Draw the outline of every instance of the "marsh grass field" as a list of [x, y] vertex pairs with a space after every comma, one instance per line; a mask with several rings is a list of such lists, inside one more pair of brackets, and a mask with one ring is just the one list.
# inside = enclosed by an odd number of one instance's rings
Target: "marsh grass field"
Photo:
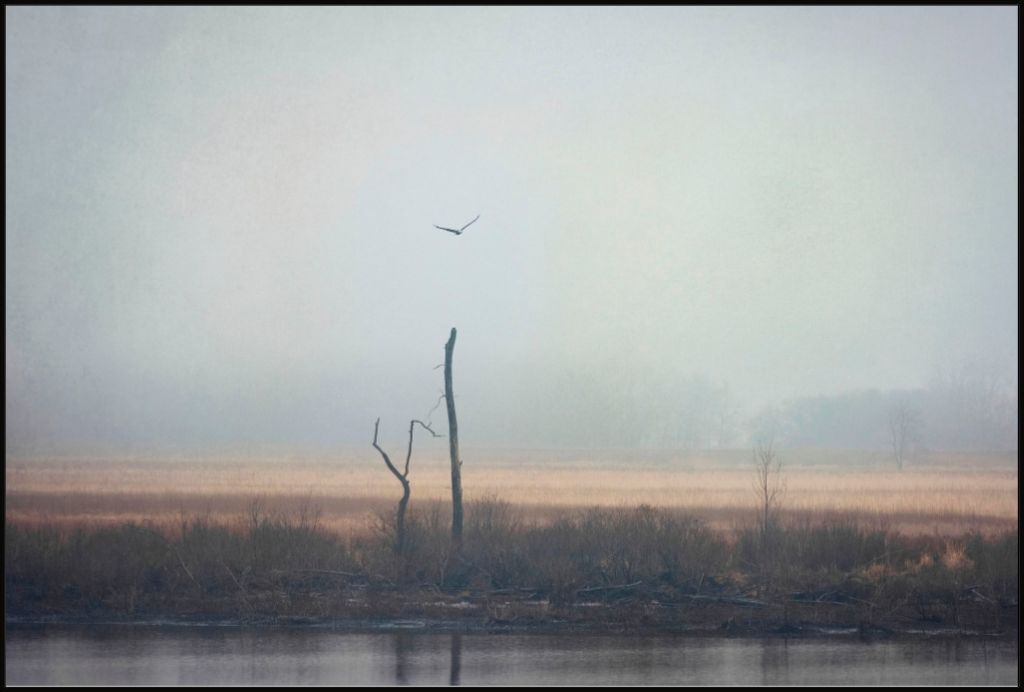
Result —
[[[381, 513], [391, 513], [402, 491], [372, 450], [347, 450], [332, 458], [243, 457], [213, 458], [8, 460], [6, 467], [6, 521], [27, 525], [49, 525], [69, 528], [117, 524], [124, 521], [147, 522], [160, 526], [177, 526], [183, 516], [201, 516], [223, 524], [239, 521], [257, 498], [266, 511], [289, 514], [305, 509], [317, 510], [321, 527], [343, 535], [359, 535], [373, 530]], [[678, 511], [701, 519], [713, 528], [728, 531], [747, 524], [756, 514], [751, 452], [740, 450], [697, 453], [467, 450], [464, 454], [463, 480], [467, 501], [498, 498], [517, 508], [523, 521], [540, 525], [572, 509], [646, 505]], [[779, 507], [782, 521], [842, 520], [873, 528], [881, 527], [907, 534], [958, 534], [974, 531], [990, 534], [1016, 529], [1018, 520], [1017, 454], [931, 453], [899, 472], [884, 452], [800, 451], [780, 453], [785, 490]], [[414, 455], [410, 474], [413, 511], [450, 499], [450, 478], [447, 458], [436, 453]]]

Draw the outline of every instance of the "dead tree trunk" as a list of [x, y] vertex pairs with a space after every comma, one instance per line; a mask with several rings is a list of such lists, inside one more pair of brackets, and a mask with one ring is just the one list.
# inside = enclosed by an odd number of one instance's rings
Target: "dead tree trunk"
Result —
[[457, 422], [452, 382], [452, 362], [457, 330], [453, 327], [445, 347], [444, 379], [445, 385], [445, 394], [449, 431], [449, 439], [451, 470], [451, 480], [453, 504], [452, 527], [452, 540], [457, 550], [461, 547], [462, 538], [463, 516], [461, 478], [461, 462], [459, 455]]
[[373, 446], [382, 456], [387, 467], [400, 482], [403, 488], [403, 494], [396, 511], [396, 527], [395, 552], [401, 554], [405, 546], [405, 516], [411, 492], [411, 488], [408, 478], [413, 442], [414, 425], [419, 424], [434, 437], [440, 437], [426, 424], [416, 419], [410, 420], [409, 431], [409, 439], [406, 459], [404, 469], [402, 473], [394, 466], [386, 452], [378, 445], [378, 434], [380, 418], [375, 423]]

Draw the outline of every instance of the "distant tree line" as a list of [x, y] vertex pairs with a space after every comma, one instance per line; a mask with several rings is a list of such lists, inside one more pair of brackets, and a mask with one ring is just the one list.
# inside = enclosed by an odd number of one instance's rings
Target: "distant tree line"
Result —
[[833, 395], [794, 398], [751, 414], [727, 386], [699, 376], [646, 376], [627, 370], [597, 374], [585, 370], [544, 372], [543, 376], [503, 388], [507, 398], [500, 402], [478, 400], [471, 414], [478, 417], [473, 428], [483, 437], [499, 444], [562, 447], [674, 449], [684, 450], [751, 448], [756, 440], [770, 435], [779, 447], [893, 450], [894, 424], [900, 431], [901, 458], [926, 450], [1016, 450], [1018, 442], [1017, 384], [979, 370], [965, 367], [933, 378], [926, 387], [902, 390], [856, 390]]
[[894, 436], [907, 447], [906, 453], [924, 450], [980, 450], [1005, 451], [1018, 449], [1018, 408], [1016, 383], [1009, 383], [963, 369], [951, 374], [934, 378], [928, 387], [910, 390], [862, 390], [830, 396], [798, 398], [764, 411], [748, 423], [752, 432], [772, 431], [781, 444], [790, 447], [864, 448], [889, 449], [894, 445]]

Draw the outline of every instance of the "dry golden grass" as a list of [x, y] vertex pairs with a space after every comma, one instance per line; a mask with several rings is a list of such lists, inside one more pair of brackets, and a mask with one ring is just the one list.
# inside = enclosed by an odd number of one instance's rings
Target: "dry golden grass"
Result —
[[[8, 460], [6, 467], [6, 520], [32, 524], [110, 524], [132, 519], [174, 524], [185, 516], [203, 515], [218, 521], [236, 521], [257, 496], [269, 511], [291, 512], [306, 504], [321, 509], [321, 525], [341, 533], [358, 533], [370, 529], [378, 512], [391, 512], [401, 489], [371, 450], [329, 459], [100, 460]], [[678, 509], [701, 517], [715, 527], [729, 529], [752, 520], [755, 508], [749, 452], [721, 453], [689, 457], [665, 454], [612, 453], [468, 452], [464, 453], [463, 482], [467, 501], [495, 495], [522, 508], [527, 520], [541, 522], [567, 509], [595, 506], [632, 506], [643, 504]], [[1017, 454], [997, 458], [935, 455], [898, 473], [881, 455], [784, 452], [784, 519], [840, 517], [911, 533], [962, 533], [971, 529], [990, 533], [1017, 528]], [[413, 508], [450, 498], [448, 463], [440, 451], [414, 456], [411, 474]]]

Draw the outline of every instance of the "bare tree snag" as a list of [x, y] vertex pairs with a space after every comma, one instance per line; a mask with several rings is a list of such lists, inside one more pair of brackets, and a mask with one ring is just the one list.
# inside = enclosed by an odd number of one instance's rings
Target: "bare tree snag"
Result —
[[453, 505], [452, 532], [452, 540], [457, 549], [461, 547], [463, 519], [461, 476], [461, 461], [459, 457], [458, 434], [456, 414], [452, 382], [452, 364], [453, 354], [457, 332], [453, 326], [449, 339], [445, 345], [445, 356], [444, 371], [445, 393], [449, 431], [449, 440], [451, 467], [451, 478]]
[[777, 457], [772, 437], [757, 439], [754, 452], [755, 472], [754, 489], [757, 495], [760, 513], [758, 520], [761, 542], [758, 560], [760, 573], [760, 584], [758, 590], [770, 590], [771, 582], [777, 568], [785, 570], [785, 562], [773, 547], [779, 506], [785, 490], [785, 481], [781, 474], [782, 466], [781, 461]]
[[408, 478], [414, 434], [414, 425], [419, 424], [434, 437], [439, 437], [429, 425], [415, 419], [411, 420], [409, 426], [409, 438], [404, 470], [401, 474], [391, 461], [388, 455], [378, 444], [379, 417], [375, 424], [373, 446], [382, 456], [387, 467], [400, 482], [403, 488], [403, 496], [399, 502], [396, 513], [396, 531], [395, 552], [402, 553], [405, 543], [405, 516], [411, 492], [411, 488]]
[[757, 441], [754, 452], [755, 464], [755, 473], [754, 490], [757, 495], [761, 513], [759, 519], [763, 548], [767, 549], [768, 536], [780, 503], [785, 490], [785, 482], [781, 475], [782, 465], [776, 454], [773, 438], [764, 438]]
[[918, 438], [919, 422], [917, 415], [904, 401], [900, 401], [891, 411], [888, 420], [891, 443], [898, 470], [902, 470], [909, 451]]

